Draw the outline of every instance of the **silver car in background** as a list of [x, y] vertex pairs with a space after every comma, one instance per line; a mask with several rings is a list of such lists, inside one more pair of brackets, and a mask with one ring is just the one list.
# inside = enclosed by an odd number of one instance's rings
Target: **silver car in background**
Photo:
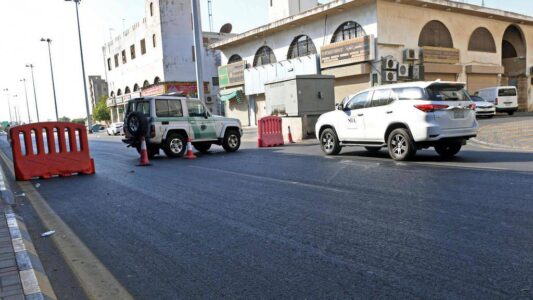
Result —
[[123, 127], [124, 123], [122, 122], [118, 122], [116, 123], [112, 123], [107, 129], [107, 134], [111, 136], [112, 135], [122, 135], [124, 134]]
[[476, 116], [481, 116], [491, 118], [496, 114], [496, 108], [494, 104], [494, 103], [489, 102], [479, 96], [470, 96], [471, 100], [475, 102], [476, 106]]

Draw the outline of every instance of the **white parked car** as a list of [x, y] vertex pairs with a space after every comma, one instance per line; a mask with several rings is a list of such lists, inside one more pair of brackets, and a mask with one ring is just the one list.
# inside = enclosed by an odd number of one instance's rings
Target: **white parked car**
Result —
[[414, 156], [418, 149], [434, 147], [441, 156], [448, 158], [456, 155], [467, 140], [477, 135], [478, 125], [475, 114], [475, 105], [465, 90], [463, 83], [435, 81], [433, 82], [420, 82], [404, 83], [382, 86], [365, 90], [356, 94], [337, 106], [337, 110], [321, 115], [316, 124], [316, 133], [324, 153], [328, 155], [337, 155], [344, 146], [362, 146], [372, 152], [377, 151], [386, 146], [390, 155], [395, 160], [406, 160]]
[[476, 106], [476, 115], [478, 116], [482, 116], [486, 117], [491, 118], [496, 114], [496, 109], [494, 104], [485, 100], [482, 98], [478, 96], [470, 96], [471, 99], [475, 102]]
[[112, 123], [107, 129], [107, 134], [110, 135], [119, 135], [123, 134], [123, 122], [118, 122], [116, 123]]
[[479, 90], [474, 94], [481, 97], [487, 101], [494, 104], [497, 112], [501, 112], [508, 113], [508, 115], [513, 115], [518, 109], [518, 102], [517, 91], [516, 87], [512, 86], [502, 86], [498, 87], [493, 87]]

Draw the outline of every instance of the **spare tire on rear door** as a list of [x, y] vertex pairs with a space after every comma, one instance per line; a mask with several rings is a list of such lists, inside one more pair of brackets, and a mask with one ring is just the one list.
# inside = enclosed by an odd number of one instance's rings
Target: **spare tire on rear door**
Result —
[[132, 136], [137, 137], [142, 137], [146, 135], [147, 134], [148, 126], [148, 121], [146, 117], [143, 113], [139, 112], [130, 112], [132, 113], [128, 114], [125, 120], [125, 124], [124, 125], [126, 129]]

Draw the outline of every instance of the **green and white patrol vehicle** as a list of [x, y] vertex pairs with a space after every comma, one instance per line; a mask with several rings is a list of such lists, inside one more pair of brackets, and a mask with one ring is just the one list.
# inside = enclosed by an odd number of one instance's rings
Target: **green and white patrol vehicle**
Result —
[[148, 155], [152, 157], [159, 154], [161, 148], [168, 157], [181, 157], [185, 154], [188, 139], [192, 139], [192, 144], [199, 152], [207, 152], [213, 144], [220, 145], [228, 152], [234, 152], [238, 150], [241, 144], [242, 128], [239, 120], [225, 117], [212, 115], [202, 101], [190, 98], [171, 96], [157, 96], [132, 99], [128, 101], [125, 112], [124, 128], [125, 136], [123, 142], [140, 151], [141, 140], [143, 136], [147, 143]]

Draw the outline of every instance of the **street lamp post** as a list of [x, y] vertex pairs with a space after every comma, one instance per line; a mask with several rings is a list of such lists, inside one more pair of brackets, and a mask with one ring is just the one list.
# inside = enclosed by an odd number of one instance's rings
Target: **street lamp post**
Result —
[[[18, 125], [20, 125], [20, 120], [19, 113], [17, 109], [17, 107], [15, 104], [13, 107], [14, 111], [15, 123]], [[14, 98], [16, 98], [19, 96], [15, 94], [15, 95], [10, 96], [15, 99], [13, 100], [17, 100]]]
[[26, 67], [30, 68], [31, 72], [34, 95], [34, 98], [36, 110], [37, 122], [40, 122], [39, 112], [38, 107], [36, 93], [35, 84], [33, 68], [36, 67], [32, 64], [27, 64]]
[[85, 73], [82, 42], [80, 25], [78, 7], [79, 3], [80, 5], [81, 0], [64, 0], [67, 1], [72, 1], [75, 3], [78, 31], [79, 40], [80, 52], [81, 59], [82, 71], [84, 90], [86, 108], [87, 118], [87, 124], [90, 132], [91, 130], [91, 120], [87, 90], [86, 78]]
[[203, 59], [202, 52], [203, 42], [201, 25], [200, 18], [200, 8], [198, 0], [191, 0], [192, 12], [193, 23], [194, 35], [195, 55], [196, 65], [197, 93], [198, 98], [203, 102], [205, 101], [204, 94], [203, 71]]
[[25, 96], [27, 109], [28, 119], [28, 123], [31, 123], [31, 117], [30, 113], [28, 97], [27, 92], [26, 83], [26, 79], [24, 78], [19, 81], [23, 82], [24, 86]]
[[42, 37], [41, 42], [46, 42], [48, 46], [49, 56], [51, 73], [52, 83], [53, 93], [54, 97], [55, 111], [56, 117], [56, 121], [59, 121], [58, 110], [56, 94], [54, 78], [54, 74], [53, 69], [51, 51], [51, 44], [52, 40], [49, 38], [46, 39]]
[[5, 92], [6, 92], [6, 94], [8, 101], [9, 114], [10, 122], [11, 123], [13, 122], [12, 119], [11, 105], [9, 93], [9, 89], [6, 88], [2, 90]]

